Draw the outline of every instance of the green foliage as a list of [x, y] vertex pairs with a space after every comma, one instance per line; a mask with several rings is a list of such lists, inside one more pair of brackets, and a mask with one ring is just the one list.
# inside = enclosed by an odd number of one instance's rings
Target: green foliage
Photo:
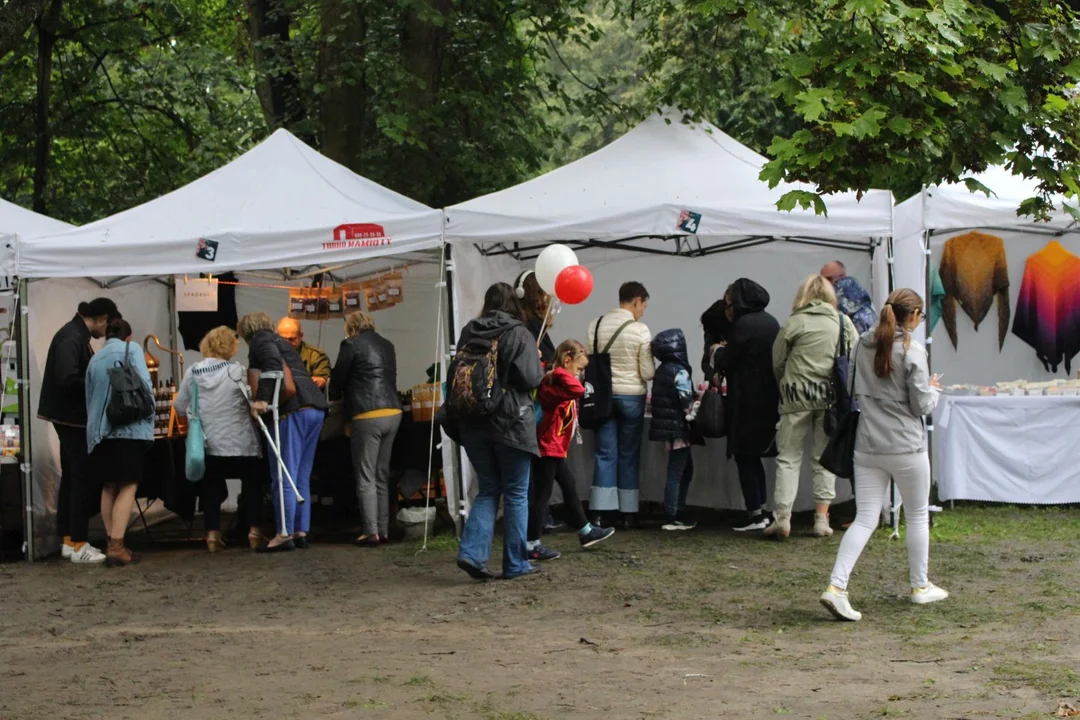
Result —
[[[1076, 196], [1080, 110], [1074, 85], [1080, 76], [1080, 24], [1075, 13], [1062, 4], [1032, 0], [1004, 3], [946, 0], [907, 3], [900, 0], [832, 0], [814, 3], [808, 42], [781, 62], [787, 74], [772, 85], [774, 93], [801, 118], [803, 129], [775, 138], [770, 148], [775, 157], [762, 176], [773, 184], [783, 180], [813, 182], [823, 192], [887, 188], [904, 198], [926, 184], [961, 181], [993, 164], [1006, 163], [1015, 173], [1038, 180], [1038, 195], [1023, 205], [1020, 212], [1046, 218], [1053, 194]], [[969, 182], [972, 190], [989, 190]]]

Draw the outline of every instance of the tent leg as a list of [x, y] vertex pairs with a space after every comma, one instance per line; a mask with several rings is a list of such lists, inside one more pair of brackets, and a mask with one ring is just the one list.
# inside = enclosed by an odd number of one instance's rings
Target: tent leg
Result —
[[36, 555], [33, 504], [33, 463], [30, 403], [28, 324], [28, 280], [20, 279], [18, 283], [18, 299], [16, 311], [19, 315], [15, 323], [18, 376], [19, 419], [22, 487], [22, 499], [24, 511], [24, 543], [25, 559], [31, 563]]
[[[458, 325], [457, 310], [455, 302], [454, 268], [451, 245], [445, 243], [443, 247], [445, 268], [444, 275], [445, 289], [447, 301], [447, 336], [448, 340], [446, 357], [453, 357], [456, 351], [456, 329]], [[451, 465], [449, 469], [452, 475], [451, 481], [454, 487], [453, 497], [459, 507], [448, 507], [448, 511], [454, 520], [456, 536], [460, 537], [463, 528], [462, 515], [465, 505], [462, 469], [461, 450], [459, 445], [444, 436], [443, 442], [451, 442]], [[444, 360], [443, 376], [446, 377], [449, 369], [449, 363]]]

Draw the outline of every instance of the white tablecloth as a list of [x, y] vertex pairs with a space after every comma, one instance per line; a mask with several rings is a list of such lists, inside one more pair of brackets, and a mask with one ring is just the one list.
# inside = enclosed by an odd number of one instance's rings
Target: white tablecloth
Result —
[[1080, 503], [1080, 396], [1012, 396], [976, 397], [943, 395], [935, 412], [935, 462], [940, 499], [989, 501], [1022, 504], [1055, 504]]

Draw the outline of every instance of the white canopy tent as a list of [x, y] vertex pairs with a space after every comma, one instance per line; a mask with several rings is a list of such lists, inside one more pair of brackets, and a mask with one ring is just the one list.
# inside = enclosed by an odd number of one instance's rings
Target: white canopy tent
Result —
[[[751, 277], [766, 287], [775, 299], [768, 309], [783, 322], [799, 281], [831, 259], [843, 259], [851, 275], [861, 278], [879, 303], [888, 291], [888, 258], [876, 250], [892, 233], [892, 200], [889, 192], [871, 191], [860, 200], [852, 193], [826, 197], [827, 217], [808, 211], [779, 212], [775, 203], [786, 191], [810, 187], [783, 184], [771, 189], [758, 176], [767, 160], [711, 125], [685, 125], [675, 113], [651, 117], [629, 133], [591, 155], [520, 185], [446, 208], [446, 240], [455, 249], [455, 330], [479, 312], [487, 285], [498, 280], [511, 282], [548, 243], [563, 242], [575, 249], [596, 280], [593, 296], [582, 305], [563, 309], [551, 334], [556, 342], [571, 336], [583, 339], [588, 322], [616, 305], [618, 285], [627, 280], [643, 280], [652, 295], [646, 320], [655, 333], [669, 327], [684, 327], [695, 367], [703, 349], [697, 317], [738, 277]], [[710, 443], [710, 456], [695, 462], [699, 475], [709, 474], [707, 481], [694, 483], [690, 498], [693, 504], [718, 507], [742, 507], [733, 466], [726, 465], [722, 443]], [[656, 500], [663, 489], [647, 492], [645, 485], [651, 469], [647, 449], [643, 472], [643, 499]], [[586, 461], [578, 468], [579, 483], [588, 484], [592, 469]], [[841, 481], [838, 491], [849, 496]]]
[[[23, 376], [32, 380], [22, 404], [35, 417], [39, 383], [52, 333], [72, 316], [77, 300], [100, 295], [113, 297], [140, 337], [151, 332], [178, 347], [173, 286], [190, 275], [274, 271], [272, 283], [289, 286], [320, 271], [340, 281], [413, 264], [419, 265], [405, 289], [422, 309], [410, 320], [401, 316], [404, 306], [376, 314], [377, 323], [386, 318], [406, 339], [391, 335], [414, 369], [425, 368], [436, 359], [437, 343], [445, 347], [446, 328], [438, 329], [449, 315], [442, 254], [442, 214], [360, 176], [316, 152], [282, 129], [258, 146], [219, 169], [171, 193], [115, 215], [72, 230], [26, 239], [19, 243], [17, 265], [23, 301], [30, 310], [23, 318], [27, 350]], [[30, 449], [37, 547], [31, 546], [30, 557], [46, 554], [57, 474], [55, 438], [44, 422], [24, 423], [24, 446]], [[240, 287], [237, 293], [237, 310], [265, 309], [276, 291]], [[322, 339], [332, 359], [343, 334], [337, 321]], [[305, 320], [307, 340], [316, 341], [323, 328]], [[55, 278], [85, 278], [58, 284]], [[167, 363], [162, 363], [162, 378], [168, 378]], [[281, 298], [280, 315], [288, 303]]]
[[68, 224], [31, 211], [0, 198], [0, 274], [11, 276], [15, 275], [16, 249], [21, 239], [62, 232], [73, 227]]

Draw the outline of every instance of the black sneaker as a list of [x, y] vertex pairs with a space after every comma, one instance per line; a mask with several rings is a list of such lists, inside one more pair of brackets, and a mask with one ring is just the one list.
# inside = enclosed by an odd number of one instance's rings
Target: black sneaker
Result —
[[742, 526], [733, 528], [735, 532], [749, 532], [765, 530], [771, 523], [770, 518], [764, 514], [751, 517], [746, 524]]
[[543, 534], [557, 534], [565, 531], [569, 528], [565, 523], [552, 521], [551, 524], [546, 524], [542, 529]]
[[561, 557], [561, 553], [552, 549], [544, 547], [543, 545], [538, 545], [527, 553], [528, 559], [533, 562], [539, 562], [558, 559]]
[[611, 537], [615, 532], [615, 528], [601, 528], [593, 526], [587, 535], [579, 535], [579, 541], [582, 548], [585, 549], [590, 548], [603, 541]]

